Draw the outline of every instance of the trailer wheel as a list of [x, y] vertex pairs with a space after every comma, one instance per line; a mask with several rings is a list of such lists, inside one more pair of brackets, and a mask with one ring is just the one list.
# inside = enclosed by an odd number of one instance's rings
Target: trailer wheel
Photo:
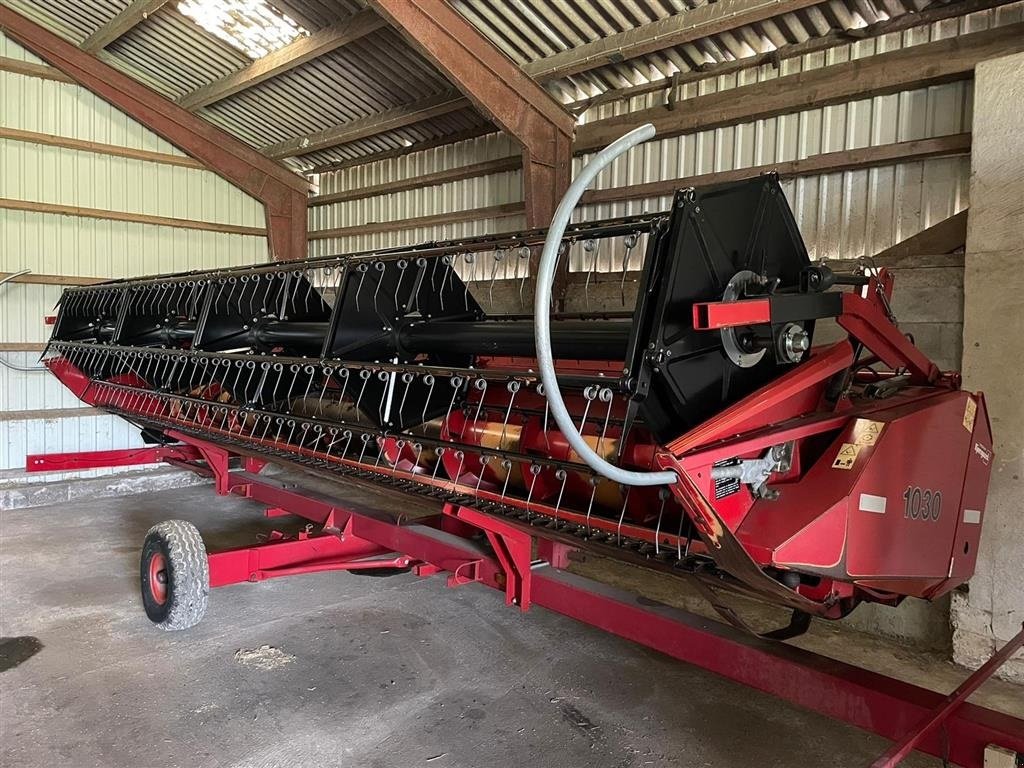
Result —
[[141, 556], [141, 589], [144, 608], [149, 619], [163, 630], [182, 630], [192, 627], [200, 621], [206, 610], [209, 591], [209, 568], [205, 547], [198, 529], [191, 523], [180, 520], [168, 520], [153, 526], [146, 535]]

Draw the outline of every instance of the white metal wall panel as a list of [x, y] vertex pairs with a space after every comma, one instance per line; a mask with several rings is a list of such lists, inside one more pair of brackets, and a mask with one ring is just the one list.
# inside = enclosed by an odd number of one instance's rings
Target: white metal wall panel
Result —
[[[209, 171], [8, 140], [0, 140], [0, 197], [253, 227], [264, 226], [263, 205]], [[97, 277], [118, 277], [258, 262], [268, 258], [266, 239], [262, 237], [31, 212], [0, 210], [0, 273], [29, 269], [39, 274]], [[19, 371], [0, 365], [0, 410], [7, 418], [0, 420], [0, 470], [23, 468], [26, 453], [108, 449], [139, 446], [137, 429], [114, 417], [100, 414], [60, 418], [11, 418], [19, 412], [78, 408], [82, 404], [48, 373]], [[0, 71], [0, 124], [4, 127], [177, 155], [184, 154], [86, 89], [69, 84]], [[12, 283], [0, 287], [0, 343], [42, 343], [50, 335], [42, 316], [51, 313], [62, 291], [59, 286]], [[0, 351], [0, 358], [12, 367], [38, 367], [39, 352]], [[0, 56], [39, 63], [44, 62], [0, 34]]]
[[[310, 209], [310, 230], [327, 229], [426, 216], [522, 201], [521, 172], [515, 171], [451, 182], [437, 186], [400, 192]], [[321, 194], [368, 186], [507, 157], [518, 153], [514, 143], [508, 136], [494, 134], [434, 149], [321, 175], [319, 181]], [[377, 249], [432, 240], [441, 240], [520, 229], [526, 225], [523, 215], [503, 218], [412, 229], [393, 232], [310, 241], [310, 255], [320, 255]], [[460, 262], [459, 273], [490, 280], [492, 267], [481, 262], [468, 265]], [[526, 265], [515, 258], [502, 261], [497, 278], [520, 276]]]

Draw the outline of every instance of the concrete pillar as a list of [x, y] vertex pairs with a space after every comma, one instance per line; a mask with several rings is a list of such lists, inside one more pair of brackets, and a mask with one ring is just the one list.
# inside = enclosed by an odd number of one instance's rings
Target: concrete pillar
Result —
[[[1024, 53], [986, 61], [976, 68], [974, 102], [970, 208], [965, 264], [963, 354], [964, 387], [985, 393], [992, 423], [996, 451], [976, 574], [969, 585], [969, 593], [955, 595], [952, 610], [954, 657], [958, 663], [978, 667], [993, 650], [1018, 632], [1024, 619], [1024, 125]], [[1004, 667], [1003, 676], [1024, 681], [1024, 658], [1019, 654]]]

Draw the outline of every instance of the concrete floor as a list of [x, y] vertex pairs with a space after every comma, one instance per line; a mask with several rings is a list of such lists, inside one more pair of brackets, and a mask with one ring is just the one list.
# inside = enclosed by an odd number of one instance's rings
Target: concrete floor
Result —
[[[482, 586], [448, 591], [440, 578], [420, 580], [410, 574], [381, 580], [342, 574], [319, 574], [215, 590], [204, 623], [184, 633], [164, 633], [147, 623], [138, 597], [137, 552], [148, 527], [175, 516], [196, 522], [212, 547], [245, 543], [271, 523], [259, 517], [259, 507], [242, 500], [216, 498], [208, 486], [0, 513], [0, 636], [34, 638], [8, 645], [8, 669], [0, 674], [0, 765], [6, 767], [223, 767], [428, 766], [432, 768], [660, 766], [865, 766], [887, 745], [882, 740], [734, 684], [541, 609], [521, 616]], [[264, 670], [237, 662], [235, 652], [266, 645], [295, 658], [275, 669]], [[935, 766], [938, 762], [914, 756], [905, 766]]]

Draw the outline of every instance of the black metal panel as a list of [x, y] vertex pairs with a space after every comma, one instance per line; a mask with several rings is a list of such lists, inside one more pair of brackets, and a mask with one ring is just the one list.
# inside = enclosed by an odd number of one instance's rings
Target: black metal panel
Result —
[[[770, 174], [745, 181], [677, 192], [668, 230], [647, 256], [634, 322], [636, 333], [629, 367], [639, 404], [638, 416], [661, 441], [668, 441], [705, 420], [780, 375], [789, 364], [779, 362], [771, 349], [755, 366], [738, 368], [724, 353], [719, 331], [698, 331], [693, 328], [692, 310], [694, 303], [720, 299], [732, 277], [745, 269], [777, 281], [774, 290], [797, 290], [802, 270], [811, 263], [776, 175]], [[804, 323], [809, 334], [813, 324]]]

